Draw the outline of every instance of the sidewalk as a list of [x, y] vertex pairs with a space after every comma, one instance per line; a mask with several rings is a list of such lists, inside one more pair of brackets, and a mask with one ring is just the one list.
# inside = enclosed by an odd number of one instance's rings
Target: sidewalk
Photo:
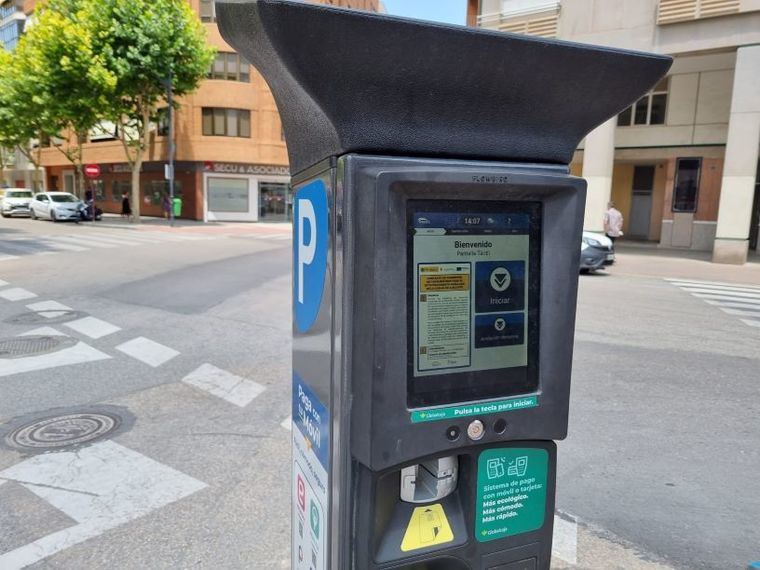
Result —
[[741, 284], [760, 284], [760, 257], [754, 251], [745, 265], [740, 266], [712, 263], [710, 252], [700, 252], [659, 248], [652, 244], [629, 242], [617, 242], [616, 247], [617, 259], [615, 265], [608, 269], [609, 273], [662, 278], [677, 278], [727, 282]]
[[290, 232], [292, 227], [291, 222], [208, 222], [186, 219], [175, 219], [173, 228], [168, 220], [160, 217], [141, 216], [140, 223], [130, 222], [116, 214], [104, 213], [101, 221], [95, 222], [81, 222], [84, 224], [104, 228], [113, 228], [133, 230], [168, 231], [177, 231], [190, 230], [205, 233], [217, 233], [221, 231], [228, 233], [260, 233], [281, 232]]

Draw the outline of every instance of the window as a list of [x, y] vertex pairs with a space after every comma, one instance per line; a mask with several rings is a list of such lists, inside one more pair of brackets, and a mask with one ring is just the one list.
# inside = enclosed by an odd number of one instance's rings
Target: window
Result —
[[[155, 180], [151, 181], [147, 181], [144, 185], [144, 197], [149, 200], [152, 205], [157, 206], [161, 206], [163, 201], [163, 195], [170, 195], [169, 181], [165, 180]], [[182, 183], [178, 180], [174, 180], [174, 196], [180, 198], [182, 197]]]
[[122, 199], [123, 194], [131, 195], [131, 182], [126, 180], [114, 180], [112, 183], [112, 201], [116, 203], [120, 203]]
[[696, 212], [701, 168], [701, 158], [678, 158], [676, 168], [676, 176], [674, 186], [672, 212]]
[[250, 138], [251, 134], [250, 114], [250, 110], [217, 108], [204, 108], [202, 110], [202, 134], [205, 136], [224, 136]]
[[232, 52], [219, 52], [216, 56], [207, 75], [209, 79], [245, 82], [250, 82], [250, 67], [247, 61], [243, 57], [236, 53]]
[[214, 0], [200, 0], [200, 17], [202, 22], [212, 23], [216, 21]]
[[234, 213], [248, 213], [250, 209], [249, 196], [249, 180], [244, 178], [232, 178], [208, 177], [208, 209], [215, 212]]
[[0, 49], [4, 49], [7, 51], [12, 51], [16, 46], [20, 37], [23, 32], [23, 28], [24, 20], [12, 20], [0, 28]]
[[618, 126], [645, 125], [660, 125], [665, 123], [668, 91], [668, 78], [666, 77], [660, 81], [653, 91], [642, 97], [637, 102], [620, 113], [617, 122]]
[[170, 129], [168, 107], [163, 108], [158, 109], [157, 114], [157, 136], [170, 136]]

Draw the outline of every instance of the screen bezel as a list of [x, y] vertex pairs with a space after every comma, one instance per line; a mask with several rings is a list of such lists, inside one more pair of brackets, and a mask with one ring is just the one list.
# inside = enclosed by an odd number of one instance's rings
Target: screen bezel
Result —
[[[539, 387], [539, 308], [540, 286], [542, 203], [538, 201], [442, 200], [409, 199], [406, 203], [407, 270], [407, 406], [411, 409], [523, 395], [536, 392]], [[414, 376], [416, 349], [414, 337], [414, 287], [416, 276], [414, 264], [414, 235], [413, 218], [418, 212], [476, 214], [526, 214], [530, 217], [528, 270], [527, 341], [528, 365], [520, 367]]]

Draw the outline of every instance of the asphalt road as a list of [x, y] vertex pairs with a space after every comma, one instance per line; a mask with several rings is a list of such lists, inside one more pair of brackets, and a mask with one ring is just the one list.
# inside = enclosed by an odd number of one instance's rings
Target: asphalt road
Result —
[[[290, 244], [287, 231], [271, 226], [182, 227], [172, 231], [64, 225], [24, 220], [1, 220], [0, 229], [0, 331], [0, 339], [10, 339], [46, 327], [40, 334], [61, 334], [70, 362], [42, 355], [22, 370], [21, 359], [0, 359], [0, 429], [4, 435], [30, 420], [79, 411], [117, 415], [122, 423], [108, 439], [68, 451], [43, 454], [0, 446], [0, 568], [289, 568], [290, 392]], [[691, 288], [621, 268], [607, 275], [581, 277], [570, 435], [559, 447], [558, 509], [578, 520], [577, 568], [675, 567], [680, 568], [741, 568], [760, 557], [760, 329], [705, 302]], [[74, 315], [55, 305], [39, 305], [53, 300], [78, 313]]]

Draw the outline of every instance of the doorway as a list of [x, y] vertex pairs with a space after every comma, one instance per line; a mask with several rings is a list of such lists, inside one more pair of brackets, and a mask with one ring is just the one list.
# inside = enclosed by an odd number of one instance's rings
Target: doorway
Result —
[[637, 239], [648, 239], [650, 232], [651, 215], [652, 211], [655, 170], [655, 166], [648, 165], [646, 166], [635, 166], [633, 175], [632, 196], [630, 216], [628, 227], [629, 237]]
[[63, 191], [73, 194], [76, 194], [75, 172], [71, 171], [63, 171]]
[[260, 210], [259, 220], [263, 222], [288, 222], [292, 220], [292, 190], [289, 184], [285, 183], [267, 182], [260, 182], [260, 188], [259, 206]]

